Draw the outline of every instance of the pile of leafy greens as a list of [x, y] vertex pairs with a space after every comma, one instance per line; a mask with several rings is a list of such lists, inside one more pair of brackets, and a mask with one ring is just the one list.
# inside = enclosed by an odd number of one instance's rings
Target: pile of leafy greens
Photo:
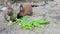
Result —
[[22, 29], [31, 30], [32, 30], [36, 27], [40, 28], [45, 27], [43, 26], [50, 23], [51, 22], [45, 19], [47, 18], [35, 18], [31, 20], [28, 20], [29, 16], [25, 16], [20, 19], [16, 18], [16, 21], [12, 22], [11, 20], [9, 24], [8, 22], [8, 25], [13, 25], [17, 23], [19, 23], [19, 25]]

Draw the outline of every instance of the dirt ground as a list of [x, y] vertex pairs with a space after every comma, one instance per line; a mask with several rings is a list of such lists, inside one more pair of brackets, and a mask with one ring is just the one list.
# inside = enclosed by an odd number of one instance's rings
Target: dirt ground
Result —
[[0, 12], [0, 34], [60, 34], [60, 0], [56, 0], [53, 2], [48, 2], [50, 3], [44, 6], [34, 7], [33, 10], [33, 15], [29, 18], [32, 19], [36, 17], [43, 17], [48, 19], [49, 21], [50, 19], [50, 24], [47, 25], [43, 28], [36, 28], [32, 31], [28, 30], [24, 30], [18, 27], [20, 26], [17, 24], [12, 26], [8, 26], [5, 24], [9, 23], [4, 19], [4, 15], [3, 12]]

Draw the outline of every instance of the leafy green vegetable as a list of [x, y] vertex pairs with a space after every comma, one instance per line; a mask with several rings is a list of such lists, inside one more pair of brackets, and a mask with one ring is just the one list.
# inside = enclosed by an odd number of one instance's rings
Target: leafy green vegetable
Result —
[[10, 22], [6, 25], [11, 26], [17, 23], [17, 22], [8, 21]]
[[7, 16], [7, 20], [10, 20], [10, 16]]
[[50, 22], [44, 18], [36, 18], [31, 21], [34, 23], [44, 24], [48, 24]]
[[10, 22], [10, 24], [15, 25], [13, 24], [19, 23], [20, 25], [19, 26], [23, 29], [29, 30], [33, 30], [35, 26], [36, 27], [41, 28], [45, 26], [43, 25], [49, 24], [49, 21], [44, 18], [36, 18], [32, 20], [28, 20], [29, 16], [24, 16], [23, 18], [19, 19], [17, 19], [17, 17], [15, 22]]

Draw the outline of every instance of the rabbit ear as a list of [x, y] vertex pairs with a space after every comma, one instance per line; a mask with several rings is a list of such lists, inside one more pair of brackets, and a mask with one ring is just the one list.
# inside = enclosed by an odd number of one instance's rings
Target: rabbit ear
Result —
[[23, 5], [21, 3], [20, 8], [21, 11], [23, 9]]
[[20, 3], [20, 7], [23, 7], [22, 3], [21, 5]]
[[6, 4], [7, 6], [11, 6], [11, 0], [7, 0]]

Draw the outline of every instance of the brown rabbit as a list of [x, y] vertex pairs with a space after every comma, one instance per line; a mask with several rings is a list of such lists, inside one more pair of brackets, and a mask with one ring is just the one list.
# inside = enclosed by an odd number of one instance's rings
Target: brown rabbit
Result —
[[32, 9], [31, 5], [27, 4], [29, 3], [25, 3], [22, 5], [21, 3], [20, 8], [20, 10], [18, 14], [18, 18], [20, 18], [27, 15], [30, 16], [31, 16], [33, 12], [32, 13]]

